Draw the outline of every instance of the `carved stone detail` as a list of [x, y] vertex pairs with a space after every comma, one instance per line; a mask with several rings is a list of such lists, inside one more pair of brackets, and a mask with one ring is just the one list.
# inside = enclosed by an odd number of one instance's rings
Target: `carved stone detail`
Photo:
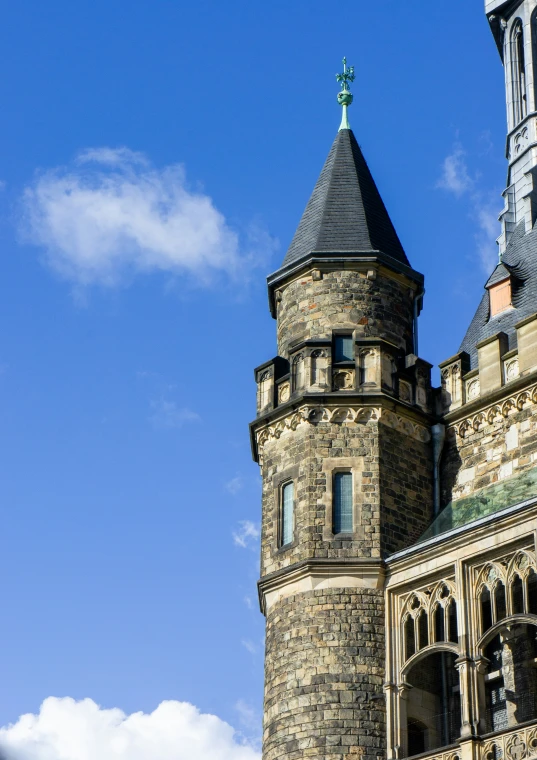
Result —
[[483, 426], [493, 424], [496, 420], [500, 420], [509, 416], [510, 412], [516, 410], [521, 411], [526, 404], [537, 404], [537, 385], [529, 389], [516, 394], [499, 403], [491, 405], [484, 410], [470, 416], [454, 425], [457, 435], [463, 438], [471, 431], [477, 431]]

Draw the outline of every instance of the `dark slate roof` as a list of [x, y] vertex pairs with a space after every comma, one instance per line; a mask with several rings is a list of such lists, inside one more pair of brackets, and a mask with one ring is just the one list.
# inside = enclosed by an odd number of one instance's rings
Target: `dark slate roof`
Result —
[[282, 265], [282, 269], [307, 257], [313, 252], [358, 256], [362, 254], [370, 255], [374, 252], [381, 252], [409, 267], [409, 263], [353, 132], [347, 128], [338, 132]]
[[495, 284], [496, 284], [505, 280], [511, 276], [511, 272], [509, 268], [502, 262], [497, 265], [489, 279], [485, 284], [485, 288], [488, 288]]
[[[459, 350], [470, 354], [472, 370], [477, 367], [477, 344], [501, 331], [506, 332], [508, 339], [508, 351], [517, 347], [517, 336], [515, 326], [518, 322], [537, 311], [537, 225], [526, 235], [523, 221], [514, 231], [502, 259], [505, 270], [512, 275], [512, 296], [513, 308], [501, 313], [494, 318], [490, 318], [489, 291], [485, 292]], [[501, 277], [495, 278], [497, 266], [486, 284], [490, 286], [504, 278], [503, 271]]]

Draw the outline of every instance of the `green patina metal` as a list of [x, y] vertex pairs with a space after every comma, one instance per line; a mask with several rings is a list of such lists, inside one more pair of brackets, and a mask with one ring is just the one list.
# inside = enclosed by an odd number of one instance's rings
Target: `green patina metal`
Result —
[[343, 59], [343, 72], [336, 75], [336, 79], [341, 85], [341, 90], [337, 95], [338, 102], [343, 108], [342, 120], [339, 129], [350, 129], [347, 113], [347, 107], [353, 102], [353, 96], [349, 88], [349, 84], [355, 80], [354, 68], [353, 66], [347, 67], [347, 62], [345, 56]]
[[469, 524], [481, 518], [489, 516], [537, 497], [537, 466], [521, 474], [481, 489], [470, 496], [455, 500], [449, 503], [420, 538], [418, 543], [446, 532]]

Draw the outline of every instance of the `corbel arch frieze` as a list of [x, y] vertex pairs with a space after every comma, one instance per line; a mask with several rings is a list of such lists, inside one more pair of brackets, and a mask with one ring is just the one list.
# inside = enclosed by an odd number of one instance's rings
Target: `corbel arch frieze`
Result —
[[266, 443], [271, 440], [277, 440], [289, 431], [295, 431], [300, 425], [313, 425], [325, 422], [340, 424], [346, 423], [357, 424], [365, 424], [371, 421], [379, 422], [417, 440], [426, 443], [432, 437], [427, 427], [395, 413], [380, 407], [350, 405], [342, 405], [331, 407], [306, 404], [297, 410], [294, 410], [284, 417], [261, 428], [256, 433], [256, 440], [261, 462], [263, 449]]
[[465, 418], [454, 425], [454, 429], [459, 437], [464, 438], [471, 432], [476, 432], [487, 425], [491, 425], [503, 419], [507, 419], [512, 411], [521, 411], [527, 404], [537, 404], [537, 384], [528, 389], [516, 393], [501, 402], [495, 403]]

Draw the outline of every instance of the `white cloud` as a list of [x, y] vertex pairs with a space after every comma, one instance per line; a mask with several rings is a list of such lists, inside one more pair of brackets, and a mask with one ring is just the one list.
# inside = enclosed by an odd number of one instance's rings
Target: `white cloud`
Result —
[[249, 744], [243, 743], [230, 725], [213, 715], [200, 713], [193, 705], [175, 701], [162, 702], [150, 715], [140, 712], [127, 715], [119, 709], [104, 709], [88, 698], [79, 702], [69, 698], [49, 698], [44, 701], [38, 714], [22, 715], [17, 722], [0, 730], [0, 757], [4, 760], [142, 760], [244, 760], [260, 760], [260, 754]]
[[234, 544], [243, 548], [247, 548], [253, 544], [255, 544], [260, 536], [259, 526], [249, 520], [239, 522], [239, 529], [233, 532]]
[[442, 174], [437, 183], [437, 187], [452, 193], [459, 197], [472, 188], [474, 184], [474, 182], [469, 175], [465, 157], [465, 152], [459, 144], [456, 144], [452, 153], [445, 158], [442, 169]]
[[238, 475], [228, 481], [224, 484], [224, 488], [232, 495], [236, 495], [243, 487], [243, 478]]
[[200, 417], [197, 413], [187, 408], [181, 408], [175, 402], [162, 399], [158, 399], [150, 402], [150, 406], [152, 411], [149, 420], [155, 429], [166, 429], [180, 428], [187, 422], [199, 421]]
[[224, 274], [235, 279], [243, 279], [251, 266], [264, 264], [276, 243], [264, 231], [253, 226], [247, 231], [245, 241], [228, 223], [209, 196], [187, 184], [183, 165], [173, 165], [158, 169], [142, 154], [123, 148], [104, 147], [84, 150], [71, 165], [41, 172], [25, 190], [22, 201], [21, 233], [23, 238], [45, 249], [48, 266], [78, 287], [94, 284], [113, 286], [121, 284], [137, 273], [165, 272], [175, 275], [188, 275], [199, 284], [211, 284], [215, 275]]
[[248, 608], [248, 609], [252, 610], [254, 607], [254, 605], [252, 599], [249, 595], [246, 595], [244, 598], [244, 602]]

